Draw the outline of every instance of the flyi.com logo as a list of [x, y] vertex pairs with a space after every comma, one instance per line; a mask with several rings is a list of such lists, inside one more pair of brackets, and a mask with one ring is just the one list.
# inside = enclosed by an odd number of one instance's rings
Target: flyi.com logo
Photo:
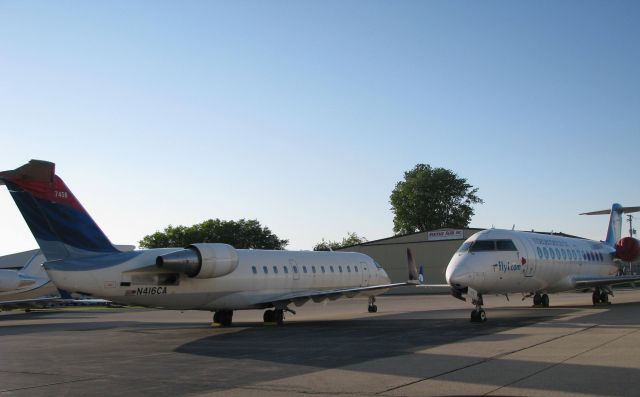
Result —
[[496, 264], [492, 265], [494, 273], [495, 272], [499, 272], [503, 273], [512, 272], [518, 272], [522, 270], [522, 265], [519, 263], [512, 263], [508, 261], [507, 262], [499, 261]]

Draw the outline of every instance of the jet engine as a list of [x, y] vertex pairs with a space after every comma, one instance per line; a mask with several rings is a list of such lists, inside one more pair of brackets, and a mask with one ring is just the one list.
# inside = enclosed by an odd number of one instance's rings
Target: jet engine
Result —
[[226, 244], [216, 243], [200, 243], [193, 244], [183, 249], [156, 257], [156, 266], [164, 269], [187, 274], [189, 277], [202, 278], [212, 278], [224, 276], [232, 272], [238, 265], [239, 261], [237, 253], [234, 247]]
[[615, 257], [626, 262], [633, 262], [640, 257], [640, 241], [631, 237], [624, 237], [616, 243], [615, 250], [616, 248]]

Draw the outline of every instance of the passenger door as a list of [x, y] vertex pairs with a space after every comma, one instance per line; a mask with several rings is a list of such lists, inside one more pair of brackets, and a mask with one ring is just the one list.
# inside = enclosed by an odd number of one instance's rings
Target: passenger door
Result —
[[362, 272], [362, 286], [366, 287], [367, 286], [369, 285], [370, 275], [369, 267], [368, 266], [366, 262], [361, 262]]

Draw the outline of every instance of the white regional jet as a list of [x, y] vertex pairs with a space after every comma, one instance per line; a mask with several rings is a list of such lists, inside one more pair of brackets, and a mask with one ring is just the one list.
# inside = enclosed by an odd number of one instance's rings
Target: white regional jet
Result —
[[[415, 284], [411, 281], [392, 284], [383, 268], [369, 257], [361, 253], [234, 249], [231, 245], [216, 243], [197, 243], [184, 248], [167, 248], [122, 252], [114, 247], [60, 178], [56, 175], [54, 163], [38, 160], [32, 161], [14, 170], [0, 172], [0, 184], [6, 185], [46, 258], [44, 266], [51, 279], [60, 289], [102, 298], [118, 303], [170, 309], [190, 309], [214, 311], [213, 322], [230, 326], [234, 310], [253, 309], [265, 309], [264, 322], [282, 323], [285, 311], [296, 313], [288, 307], [292, 304], [299, 306], [310, 300], [317, 302], [361, 295], [369, 296], [369, 312], [376, 312], [375, 297], [391, 288]], [[411, 269], [411, 280], [417, 280], [416, 270]]]
[[586, 239], [520, 231], [491, 229], [476, 233], [465, 241], [451, 259], [446, 270], [446, 281], [451, 286], [453, 296], [465, 300], [463, 294], [468, 294], [476, 308], [471, 313], [471, 322], [486, 322], [486, 315], [483, 309], [482, 294], [499, 294], [524, 293], [524, 298], [533, 296], [534, 306], [549, 307], [548, 293], [585, 289], [593, 289], [592, 304], [609, 303], [609, 295], [613, 296], [611, 285], [628, 283], [640, 280], [640, 276], [619, 276], [619, 261], [632, 262], [640, 257], [640, 241], [630, 237], [621, 238], [622, 214], [640, 211], [640, 207], [624, 207], [613, 203], [612, 209], [581, 214], [586, 215], [611, 214], [606, 240], [601, 242]]
[[38, 250], [34, 250], [24, 266], [18, 269], [0, 269], [0, 309], [4, 310], [19, 307], [30, 308], [49, 304], [55, 302], [58, 298], [58, 291], [54, 285], [50, 281], [44, 269], [41, 265], [44, 260], [44, 257]]

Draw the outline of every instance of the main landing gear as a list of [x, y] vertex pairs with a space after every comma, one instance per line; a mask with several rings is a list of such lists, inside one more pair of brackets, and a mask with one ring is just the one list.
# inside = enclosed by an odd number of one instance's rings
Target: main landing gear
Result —
[[592, 295], [592, 301], [594, 305], [603, 304], [610, 304], [609, 297], [610, 294], [613, 295], [610, 291], [604, 288], [596, 287]]
[[375, 304], [376, 299], [375, 296], [369, 296], [368, 303], [368, 311], [369, 313], [373, 313], [377, 312], [377, 307]]
[[274, 323], [278, 325], [282, 325], [284, 321], [284, 311], [287, 311], [295, 315], [297, 313], [287, 307], [283, 308], [278, 308], [266, 310], [263, 315], [263, 320], [266, 324], [270, 323]]
[[232, 310], [222, 310], [214, 312], [213, 318], [213, 322], [214, 324], [218, 324], [222, 326], [229, 326], [232, 324], [233, 312]]
[[547, 294], [545, 294], [535, 293], [533, 297], [533, 302], [534, 306], [541, 306], [545, 308], [549, 308], [549, 298]]
[[481, 294], [477, 294], [476, 296], [472, 298], [472, 302], [475, 306], [475, 309], [471, 313], [471, 322], [487, 322], [486, 312], [482, 308], [483, 303], [483, 299]]

